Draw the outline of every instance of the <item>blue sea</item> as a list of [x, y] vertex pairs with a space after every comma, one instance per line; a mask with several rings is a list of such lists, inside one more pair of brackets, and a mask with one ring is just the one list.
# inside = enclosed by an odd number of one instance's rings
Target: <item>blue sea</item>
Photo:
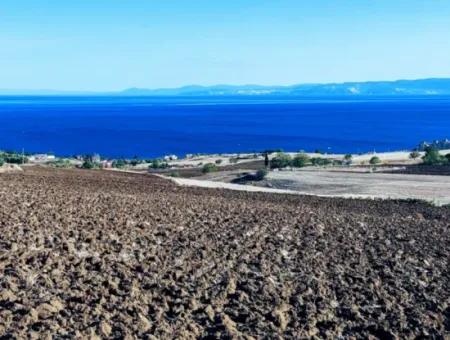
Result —
[[352, 98], [308, 98], [304, 99], [251, 97], [222, 98], [124, 97], [37, 97], [2, 96], [0, 100], [0, 150], [24, 150], [28, 152], [52, 152], [58, 155], [71, 155], [97, 153], [109, 157], [156, 157], [168, 154], [184, 155], [188, 153], [220, 153], [261, 151], [267, 149], [282, 149], [286, 151], [313, 151], [317, 149], [334, 153], [404, 150], [413, 148], [421, 141], [450, 138], [450, 97]]

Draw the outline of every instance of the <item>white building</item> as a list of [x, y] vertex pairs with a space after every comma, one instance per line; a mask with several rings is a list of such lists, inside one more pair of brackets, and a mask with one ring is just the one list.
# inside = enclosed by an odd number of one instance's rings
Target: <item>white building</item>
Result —
[[175, 155], [167, 155], [162, 158], [166, 161], [171, 161], [176, 160], [179, 158]]

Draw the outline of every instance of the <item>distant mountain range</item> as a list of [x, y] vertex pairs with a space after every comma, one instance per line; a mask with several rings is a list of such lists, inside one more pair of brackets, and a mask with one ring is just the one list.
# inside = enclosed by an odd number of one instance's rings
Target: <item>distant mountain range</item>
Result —
[[0, 95], [100, 95], [123, 96], [285, 96], [300, 97], [323, 96], [401, 96], [424, 95], [450, 95], [450, 78], [430, 78], [432, 79], [409, 80], [385, 81], [353, 82], [318, 84], [302, 84], [287, 86], [238, 85], [226, 85], [204, 86], [194, 85], [177, 88], [152, 89], [136, 88], [132, 88], [117, 92], [70, 92], [46, 90], [34, 90], [30, 91], [20, 90], [0, 90]]

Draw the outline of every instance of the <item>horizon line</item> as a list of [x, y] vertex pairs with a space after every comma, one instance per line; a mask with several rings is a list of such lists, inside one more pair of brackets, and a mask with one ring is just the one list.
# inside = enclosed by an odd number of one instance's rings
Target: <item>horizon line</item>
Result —
[[237, 87], [242, 87], [249, 86], [286, 88], [298, 86], [319, 85], [333, 85], [356, 84], [354, 83], [364, 84], [382, 82], [386, 82], [391, 83], [403, 81], [413, 81], [436, 80], [450, 80], [450, 76], [444, 77], [409, 78], [403, 78], [391, 80], [381, 79], [382, 80], [346, 81], [315, 82], [313, 82], [286, 84], [281, 84], [263, 85], [255, 83], [232, 84], [228, 83], [217, 83], [210, 85], [204, 85], [193, 83], [179, 86], [157, 87], [134, 86], [108, 90], [82, 90], [78, 89], [74, 90], [39, 88], [24, 88], [20, 89], [16, 88], [0, 88], [0, 92], [4, 91], [7, 92], [18, 92], [22, 91], [27, 92], [59, 92], [63, 94], [65, 93], [94, 94], [105, 94], [120, 93], [129, 90], [145, 90], [150, 91], [183, 89], [184, 88], [193, 87], [208, 88], [224, 86]]

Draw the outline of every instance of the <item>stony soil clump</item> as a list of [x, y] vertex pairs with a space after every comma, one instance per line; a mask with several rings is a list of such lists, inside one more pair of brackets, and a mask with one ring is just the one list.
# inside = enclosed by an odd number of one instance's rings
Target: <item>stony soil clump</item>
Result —
[[348, 337], [408, 338], [423, 337], [443, 338], [450, 335], [450, 209], [433, 207], [416, 202], [353, 200], [238, 192], [178, 187], [166, 180], [146, 175], [92, 171], [27, 168], [23, 173], [0, 174], [0, 336], [16, 338], [45, 338], [52, 335], [57, 338], [204, 338], [325, 338]]

